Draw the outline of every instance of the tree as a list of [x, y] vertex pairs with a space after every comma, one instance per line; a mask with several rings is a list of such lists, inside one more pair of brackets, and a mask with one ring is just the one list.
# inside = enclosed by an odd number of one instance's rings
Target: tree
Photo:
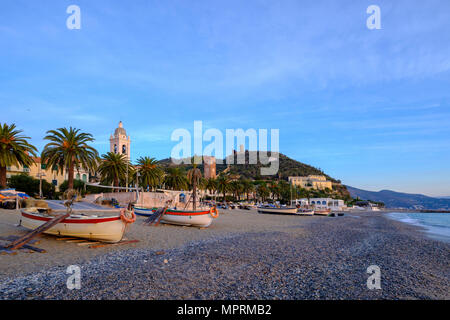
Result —
[[253, 184], [250, 180], [246, 179], [245, 179], [241, 181], [242, 189], [242, 193], [243, 191], [246, 195], [246, 200], [249, 201], [249, 194], [253, 192], [255, 189], [254, 185]]
[[187, 188], [187, 180], [186, 176], [180, 167], [172, 167], [171, 168], [167, 168], [167, 170], [166, 174], [164, 178], [164, 183], [167, 189], [168, 188], [174, 190], [186, 190]]
[[[78, 192], [83, 193], [85, 187], [85, 183], [83, 180], [75, 179], [73, 181], [73, 190], [77, 190]], [[59, 187], [59, 191], [63, 193], [67, 191], [68, 189], [68, 180], [64, 180], [63, 183], [61, 183]], [[101, 192], [105, 192], [103, 188]]]
[[236, 180], [235, 180], [230, 183], [230, 189], [233, 193], [235, 197], [235, 198], [238, 202], [240, 200], [240, 196], [242, 192], [243, 188], [240, 181]]
[[215, 195], [217, 190], [217, 183], [216, 179], [212, 178], [210, 178], [206, 180], [205, 185], [205, 189], [209, 191], [210, 193]]
[[98, 172], [101, 174], [103, 182], [109, 183], [113, 182], [114, 187], [119, 187], [119, 180], [126, 178], [127, 164], [128, 161], [125, 154], [118, 154], [111, 152], [102, 155], [101, 163], [98, 168]]
[[6, 175], [7, 167], [13, 165], [18, 166], [20, 165], [25, 166], [31, 166], [34, 162], [32, 156], [36, 156], [37, 149], [26, 141], [31, 138], [20, 134], [23, 130], [16, 130], [16, 124], [8, 125], [5, 122], [2, 126], [0, 123], [0, 188], [7, 186]]
[[270, 196], [270, 192], [266, 184], [260, 184], [257, 188], [257, 195], [261, 198], [263, 202], [267, 199], [266, 198]]
[[280, 191], [280, 189], [277, 183], [276, 182], [272, 182], [269, 187], [269, 190], [272, 195], [272, 200], [275, 200], [275, 196], [278, 200], [279, 199]]
[[193, 192], [193, 210], [196, 210], [196, 206], [197, 186], [199, 184], [201, 177], [202, 179], [202, 174], [199, 168], [197, 168], [197, 165], [194, 160], [193, 164], [193, 168], [188, 171], [187, 176], [188, 181], [191, 183]]
[[91, 134], [80, 132], [80, 129], [70, 127], [69, 129], [65, 128], [59, 128], [55, 130], [51, 130], [47, 131], [47, 136], [43, 139], [51, 141], [47, 144], [46, 144], [42, 153], [42, 162], [49, 166], [56, 167], [62, 173], [64, 173], [64, 169], [68, 170], [68, 188], [69, 190], [73, 189], [74, 173], [75, 169], [91, 170], [95, 169], [98, 157], [98, 152], [92, 147], [87, 144], [95, 140]]
[[228, 176], [225, 174], [221, 174], [217, 177], [216, 182], [217, 180], [217, 191], [223, 194], [223, 202], [226, 202], [226, 192], [229, 191], [229, 184], [230, 180]]
[[[39, 193], [39, 188], [40, 180], [32, 177], [27, 174], [22, 174], [18, 175], [14, 175], [9, 178], [9, 184], [8, 182], [9, 187], [13, 188], [19, 191], [24, 192], [30, 196], [34, 196]], [[45, 180], [42, 180], [42, 190], [44, 197], [48, 198], [52, 198], [55, 194], [55, 186]]]
[[146, 156], [147, 157], [142, 157], [138, 159], [139, 172], [139, 176], [140, 182], [143, 187], [147, 187], [148, 186], [152, 189], [156, 187], [161, 184], [163, 177], [164, 172], [159, 166], [155, 158], [151, 158]]

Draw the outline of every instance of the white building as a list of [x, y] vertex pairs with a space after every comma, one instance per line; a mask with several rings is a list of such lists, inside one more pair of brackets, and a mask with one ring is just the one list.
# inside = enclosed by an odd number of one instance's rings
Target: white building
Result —
[[347, 207], [345, 204], [344, 200], [339, 199], [325, 198], [312, 198], [308, 200], [307, 198], [303, 198], [301, 199], [297, 199], [292, 201], [292, 204], [295, 205], [305, 206], [310, 205], [318, 209], [330, 209], [333, 211], [341, 211], [346, 209]]

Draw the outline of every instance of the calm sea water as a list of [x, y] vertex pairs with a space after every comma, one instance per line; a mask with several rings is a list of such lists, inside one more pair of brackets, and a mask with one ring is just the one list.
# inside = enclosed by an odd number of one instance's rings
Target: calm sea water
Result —
[[387, 215], [396, 220], [415, 225], [425, 228], [429, 236], [435, 239], [441, 240], [450, 243], [450, 213], [412, 213], [394, 212]]

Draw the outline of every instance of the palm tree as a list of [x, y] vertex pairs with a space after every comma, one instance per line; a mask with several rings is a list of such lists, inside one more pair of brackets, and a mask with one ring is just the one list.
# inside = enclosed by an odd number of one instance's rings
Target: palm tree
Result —
[[223, 202], [226, 202], [226, 192], [229, 191], [229, 184], [230, 180], [228, 176], [224, 174], [222, 174], [218, 176], [216, 180], [217, 182], [217, 191], [223, 194]]
[[193, 163], [193, 168], [188, 171], [187, 176], [188, 180], [191, 184], [193, 188], [193, 210], [196, 210], [196, 197], [197, 185], [199, 184], [201, 177], [202, 179], [202, 174], [200, 170], [200, 169], [197, 168], [197, 165], [194, 161]]
[[211, 195], [213, 192], [215, 196], [217, 189], [217, 183], [216, 179], [212, 178], [208, 178], [210, 179], [207, 179], [205, 185], [205, 189], [209, 191]]
[[140, 182], [143, 187], [147, 187], [148, 186], [153, 189], [154, 188], [161, 184], [162, 178], [164, 173], [157, 163], [156, 158], [144, 157], [139, 158], [137, 163], [139, 167]]
[[164, 180], [165, 187], [174, 190], [183, 190], [187, 189], [187, 179], [184, 173], [181, 168], [177, 167], [169, 167], [171, 168], [167, 168], [167, 171]]
[[253, 192], [255, 189], [253, 184], [250, 180], [246, 179], [241, 181], [242, 186], [242, 190], [246, 195], [247, 201], [249, 201], [249, 194]]
[[278, 200], [279, 199], [280, 189], [277, 183], [274, 182], [270, 184], [269, 189], [272, 195], [272, 200], [275, 200], [275, 196]]
[[58, 169], [62, 174], [66, 168], [68, 171], [68, 190], [73, 190], [73, 181], [75, 167], [78, 171], [81, 168], [87, 170], [91, 170], [95, 169], [98, 157], [98, 152], [92, 147], [87, 144], [95, 140], [91, 134], [80, 132], [80, 129], [70, 127], [69, 129], [65, 128], [59, 128], [55, 130], [51, 130], [47, 131], [47, 136], [43, 139], [51, 141], [47, 144], [46, 144], [42, 153], [42, 162], [53, 167], [57, 166], [57, 171]]
[[34, 161], [30, 154], [36, 157], [37, 149], [27, 141], [30, 137], [19, 135], [23, 130], [16, 130], [16, 124], [8, 125], [5, 122], [2, 126], [0, 123], [0, 187], [6, 187], [6, 175], [7, 167], [13, 165], [17, 166], [20, 165], [24, 166], [24, 165], [28, 166], [32, 165]]
[[231, 190], [234, 194], [236, 200], [239, 201], [240, 199], [240, 195], [243, 189], [243, 188], [240, 181], [236, 180], [235, 180], [230, 183], [230, 188]]
[[270, 192], [266, 185], [267, 184], [260, 184], [257, 189], [257, 193], [260, 198], [261, 196], [263, 203], [270, 194]]
[[102, 180], [108, 183], [113, 182], [113, 186], [118, 187], [119, 185], [119, 181], [125, 179], [126, 176], [127, 164], [128, 161], [125, 154], [118, 154], [111, 152], [102, 155], [101, 163], [100, 164], [98, 170], [102, 177]]

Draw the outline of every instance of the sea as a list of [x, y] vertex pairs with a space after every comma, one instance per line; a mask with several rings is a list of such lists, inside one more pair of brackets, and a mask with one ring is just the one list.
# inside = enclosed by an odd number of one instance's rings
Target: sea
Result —
[[418, 226], [423, 227], [428, 235], [429, 236], [434, 239], [444, 241], [450, 244], [450, 213], [419, 213], [397, 212], [393, 212], [388, 214], [390, 218], [406, 223]]

